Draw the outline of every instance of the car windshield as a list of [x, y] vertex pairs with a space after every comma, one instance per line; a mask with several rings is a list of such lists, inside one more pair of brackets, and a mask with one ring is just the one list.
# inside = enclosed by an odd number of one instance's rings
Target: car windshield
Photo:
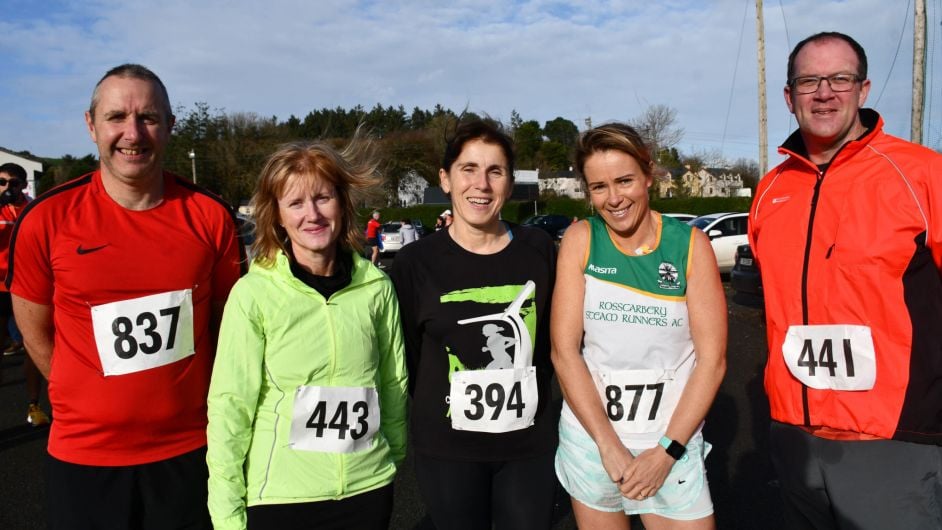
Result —
[[397, 222], [392, 223], [388, 223], [382, 226], [382, 231], [385, 233], [391, 233], [398, 232], [400, 228], [401, 223]]
[[717, 219], [714, 217], [707, 216], [703, 216], [692, 220], [688, 222], [688, 224], [697, 228], [703, 230], [711, 223]]

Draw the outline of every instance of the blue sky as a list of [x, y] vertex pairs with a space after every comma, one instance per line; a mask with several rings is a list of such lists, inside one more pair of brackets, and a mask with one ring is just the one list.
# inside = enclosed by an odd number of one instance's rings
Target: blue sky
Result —
[[[0, 146], [43, 156], [82, 155], [95, 151], [82, 120], [93, 85], [108, 68], [124, 62], [139, 62], [152, 68], [167, 84], [173, 105], [191, 108], [196, 101], [231, 112], [250, 112], [284, 119], [320, 108], [384, 105], [431, 108], [437, 103], [458, 110], [465, 108], [506, 120], [514, 108], [525, 118], [544, 122], [561, 115], [583, 128], [587, 117], [594, 123], [634, 118], [650, 104], [665, 104], [677, 110], [678, 125], [686, 131], [679, 147], [684, 152], [719, 153], [727, 159], [758, 158], [758, 142], [754, 0], [680, 1], [467, 1], [400, 0], [395, 2], [191, 0], [93, 0], [83, 2], [0, 0]], [[909, 137], [912, 58], [912, 7], [900, 0], [765, 0], [770, 163], [780, 160], [774, 149], [795, 126], [781, 98], [786, 59], [791, 46], [805, 36], [823, 30], [843, 31], [857, 38], [868, 52], [873, 87], [868, 104], [883, 113], [890, 133]], [[941, 0], [929, 0], [930, 77], [929, 120], [926, 142], [937, 149], [942, 135], [942, 86], [935, 82], [942, 72]]]

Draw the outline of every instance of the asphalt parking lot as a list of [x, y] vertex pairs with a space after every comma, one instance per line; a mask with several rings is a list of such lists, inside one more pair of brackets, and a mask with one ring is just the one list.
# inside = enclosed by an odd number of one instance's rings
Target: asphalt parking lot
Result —
[[[707, 420], [704, 436], [714, 446], [707, 460], [708, 476], [715, 506], [718, 529], [775, 530], [783, 525], [776, 484], [768, 457], [768, 408], [762, 385], [762, 371], [765, 360], [765, 329], [761, 309], [755, 301], [738, 299], [752, 307], [732, 302], [733, 294], [728, 292], [729, 308], [729, 338], [727, 375]], [[0, 384], [0, 467], [0, 530], [44, 529], [42, 465], [48, 429], [43, 427], [33, 429], [25, 423], [26, 411], [24, 382], [22, 374], [22, 355], [4, 357], [2, 361], [3, 380]], [[408, 461], [396, 482], [396, 498], [391, 529], [431, 529]], [[557, 498], [555, 530], [576, 528], [569, 509], [568, 497], [561, 490]], [[561, 405], [557, 392], [557, 408]]]

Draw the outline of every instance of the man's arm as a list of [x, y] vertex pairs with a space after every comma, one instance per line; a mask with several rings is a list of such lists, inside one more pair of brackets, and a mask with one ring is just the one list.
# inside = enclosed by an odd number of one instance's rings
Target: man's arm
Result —
[[53, 307], [49, 305], [38, 304], [12, 294], [12, 304], [17, 325], [21, 331], [25, 348], [36, 366], [45, 378], [49, 380], [53, 352], [54, 338]]

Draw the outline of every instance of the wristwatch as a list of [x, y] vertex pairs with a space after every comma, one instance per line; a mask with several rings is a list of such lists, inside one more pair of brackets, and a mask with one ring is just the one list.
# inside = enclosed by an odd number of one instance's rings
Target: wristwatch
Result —
[[686, 447], [678, 442], [663, 435], [659, 441], [659, 445], [663, 447], [669, 456], [676, 460], [680, 460], [684, 455], [686, 451]]

